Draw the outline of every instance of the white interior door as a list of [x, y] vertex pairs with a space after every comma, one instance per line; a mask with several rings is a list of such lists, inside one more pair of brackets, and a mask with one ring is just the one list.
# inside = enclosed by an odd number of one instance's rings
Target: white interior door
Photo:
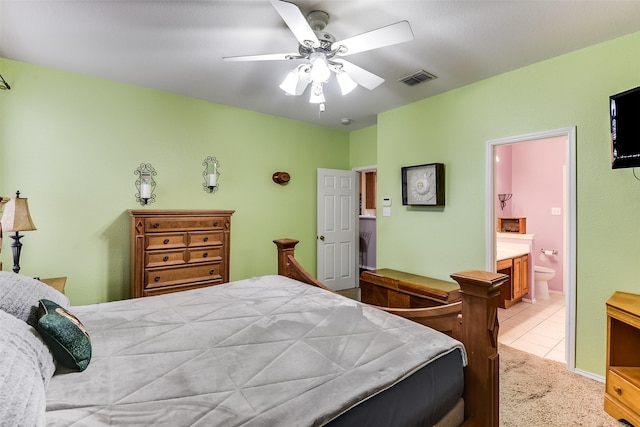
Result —
[[357, 247], [357, 208], [356, 204], [358, 187], [356, 171], [328, 169], [318, 169], [317, 178], [317, 279], [333, 290], [347, 289], [356, 287], [357, 274], [356, 269]]

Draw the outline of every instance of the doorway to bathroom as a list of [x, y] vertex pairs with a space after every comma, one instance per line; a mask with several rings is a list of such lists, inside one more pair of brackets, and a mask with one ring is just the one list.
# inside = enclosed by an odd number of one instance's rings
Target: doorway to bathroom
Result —
[[[487, 246], [487, 270], [496, 271], [498, 261], [503, 262], [505, 251], [519, 249], [520, 253], [528, 253], [527, 291], [510, 303], [508, 310], [500, 310], [501, 332], [503, 343], [540, 355], [548, 349], [548, 357], [559, 361], [563, 357], [569, 370], [575, 371], [575, 214], [576, 210], [575, 177], [575, 128], [572, 127], [493, 140], [487, 142]], [[541, 281], [537, 287], [534, 280], [534, 270], [540, 267], [555, 271], [554, 277], [543, 286]], [[498, 229], [498, 219], [507, 220], [508, 228]], [[551, 352], [553, 345], [564, 347], [561, 352]]]
[[354, 169], [359, 177], [359, 196], [358, 223], [359, 227], [358, 232], [359, 237], [358, 241], [359, 267], [360, 272], [367, 270], [375, 270], [376, 266], [376, 230], [377, 188], [377, 166], [367, 166]]

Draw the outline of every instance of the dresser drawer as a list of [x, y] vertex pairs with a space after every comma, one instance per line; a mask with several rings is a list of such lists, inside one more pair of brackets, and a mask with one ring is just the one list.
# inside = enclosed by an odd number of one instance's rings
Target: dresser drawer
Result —
[[200, 288], [217, 285], [224, 283], [223, 281], [219, 280], [213, 280], [215, 281], [191, 282], [169, 286], [165, 286], [145, 289], [142, 296], [152, 296], [159, 295], [176, 292]]
[[[615, 372], [615, 368], [611, 368], [607, 371], [606, 386], [606, 393], [616, 400], [637, 411], [640, 410], [640, 390], [637, 385], [634, 385], [629, 382], [620, 375]], [[619, 368], [623, 372], [625, 369], [634, 370], [634, 368]], [[635, 368], [635, 372], [639, 369]]]
[[187, 244], [187, 233], [163, 233], [161, 234], [150, 234], [145, 237], [145, 250], [173, 249], [176, 248], [186, 248]]
[[188, 260], [188, 253], [184, 250], [165, 250], [161, 251], [155, 251], [145, 252], [145, 267], [157, 267], [175, 265], [185, 264]]
[[224, 267], [222, 263], [206, 263], [208, 264], [190, 265], [177, 267], [157, 268], [151, 268], [145, 271], [145, 289], [149, 289], [193, 282], [206, 281], [218, 281], [222, 282], [223, 279]]
[[173, 218], [169, 217], [163, 218], [152, 218], [154, 217], [145, 219], [145, 232], [159, 232], [174, 231], [178, 230], [182, 231], [197, 230], [207, 230], [224, 229], [226, 220], [225, 217], [181, 217]]
[[188, 247], [209, 246], [219, 246], [223, 244], [224, 234], [222, 231], [199, 231], [195, 232], [188, 232]]
[[223, 249], [221, 246], [215, 247], [208, 247], [202, 248], [192, 249], [188, 251], [188, 257], [187, 261], [190, 263], [211, 262], [221, 262], [223, 259]]

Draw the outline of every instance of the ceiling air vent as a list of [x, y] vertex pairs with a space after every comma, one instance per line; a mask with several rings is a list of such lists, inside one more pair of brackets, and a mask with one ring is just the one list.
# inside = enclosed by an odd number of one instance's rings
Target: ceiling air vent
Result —
[[419, 83], [432, 80], [438, 78], [434, 75], [429, 73], [424, 70], [420, 70], [410, 75], [399, 79], [399, 81], [404, 83], [409, 86], [413, 86]]

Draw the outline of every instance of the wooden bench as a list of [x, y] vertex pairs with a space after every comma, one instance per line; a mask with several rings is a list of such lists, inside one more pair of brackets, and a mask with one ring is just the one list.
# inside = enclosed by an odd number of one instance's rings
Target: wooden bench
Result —
[[404, 272], [390, 269], [380, 269], [371, 271], [363, 271], [360, 278], [361, 298], [362, 302], [378, 306], [396, 308], [420, 308], [431, 307], [455, 303], [461, 300], [460, 286], [456, 283], [432, 278]]

